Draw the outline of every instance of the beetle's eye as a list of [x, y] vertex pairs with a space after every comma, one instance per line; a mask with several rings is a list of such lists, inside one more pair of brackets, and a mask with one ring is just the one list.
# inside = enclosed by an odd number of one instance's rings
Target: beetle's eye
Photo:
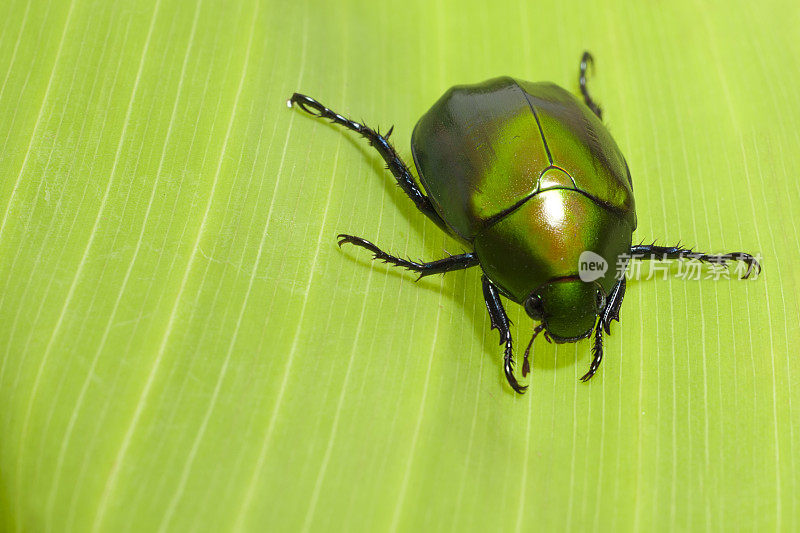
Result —
[[541, 297], [535, 294], [532, 294], [525, 300], [524, 307], [528, 315], [535, 320], [541, 320], [543, 315], [543, 308], [542, 301]]
[[598, 311], [602, 311], [605, 307], [606, 303], [606, 298], [604, 293], [599, 287], [596, 291], [596, 299], [595, 304]]

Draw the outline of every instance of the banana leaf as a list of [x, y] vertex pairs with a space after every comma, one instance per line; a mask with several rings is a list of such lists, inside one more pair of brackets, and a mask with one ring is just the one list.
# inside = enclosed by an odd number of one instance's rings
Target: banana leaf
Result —
[[[800, 377], [798, 309], [800, 229], [800, 10], [795, 2], [449, 1], [370, 2], [5, 0], [0, 8], [0, 528], [10, 531], [515, 531], [796, 530], [800, 527]], [[285, 106], [294, 90], [311, 95], [339, 112], [387, 132], [404, 159], [411, 160], [409, 141], [415, 122], [448, 87], [504, 75], [555, 82], [577, 93], [578, 60], [585, 49], [596, 57], [589, 86], [632, 171], [639, 223], [634, 242], [684, 243], [709, 252], [742, 251], [760, 255], [764, 271], [755, 281], [704, 273], [699, 281], [647, 270], [629, 285], [620, 320], [606, 339], [606, 357], [594, 380], [579, 383], [591, 357], [589, 341], [558, 345], [536, 341], [528, 394], [516, 395], [504, 381], [497, 332], [490, 330], [476, 269], [421, 280], [336, 244], [337, 232], [358, 234], [403, 257], [437, 259], [464, 249], [416, 211], [363, 138]], [[534, 328], [521, 307], [508, 304], [518, 353]]]

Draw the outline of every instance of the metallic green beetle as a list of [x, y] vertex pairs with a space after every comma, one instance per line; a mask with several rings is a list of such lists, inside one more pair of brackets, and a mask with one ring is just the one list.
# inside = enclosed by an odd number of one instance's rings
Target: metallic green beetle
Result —
[[632, 245], [632, 234], [637, 225], [631, 176], [625, 158], [601, 120], [602, 113], [586, 89], [586, 71], [593, 58], [587, 51], [581, 59], [579, 81], [583, 102], [555, 84], [527, 82], [508, 77], [495, 78], [479, 84], [456, 86], [447, 91], [417, 123], [411, 139], [412, 154], [423, 190], [388, 141], [392, 129], [384, 136], [368, 127], [337, 114], [310, 97], [295, 93], [287, 103], [361, 134], [379, 152], [402, 189], [433, 222], [472, 251], [427, 263], [412, 262], [386, 253], [365, 239], [340, 233], [339, 245], [350, 243], [370, 250], [376, 259], [417, 272], [421, 276], [478, 266], [482, 269], [483, 293], [493, 330], [498, 328], [501, 344], [505, 344], [504, 371], [510, 386], [521, 394], [527, 389], [515, 379], [510, 325], [499, 295], [523, 305], [529, 316], [538, 322], [523, 359], [523, 376], [529, 372], [529, 351], [534, 339], [542, 330], [549, 341], [572, 342], [594, 335], [593, 360], [582, 381], [592, 377], [601, 363], [603, 330], [609, 335], [611, 320], [617, 320], [625, 289], [625, 270], [630, 258], [666, 260], [688, 258], [723, 264], [734, 259], [746, 263], [745, 278], [761, 267], [753, 257], [745, 253], [703, 254], [678, 246]]

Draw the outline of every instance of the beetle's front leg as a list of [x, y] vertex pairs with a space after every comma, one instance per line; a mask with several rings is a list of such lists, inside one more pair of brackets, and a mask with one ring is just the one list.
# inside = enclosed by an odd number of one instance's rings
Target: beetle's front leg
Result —
[[593, 358], [588, 372], [580, 378], [584, 383], [592, 378], [598, 369], [603, 357], [603, 330], [610, 335], [610, 324], [613, 319], [619, 321], [619, 312], [625, 292], [626, 286], [626, 280], [624, 275], [615, 285], [609, 295], [606, 305], [601, 314], [596, 325], [592, 352]]
[[611, 321], [615, 320], [619, 321], [619, 313], [625, 293], [626, 287], [626, 279], [623, 274], [622, 279], [619, 279], [609, 294], [606, 305], [601, 315], [600, 319], [605, 330], [605, 333], [610, 334], [610, 329]]
[[513, 368], [514, 364], [512, 339], [510, 331], [510, 322], [503, 307], [498, 290], [484, 274], [482, 280], [483, 293], [486, 305], [489, 315], [492, 329], [498, 329], [500, 336], [500, 345], [505, 343], [504, 360], [504, 369], [505, 375], [510, 385], [517, 393], [521, 394], [525, 393], [527, 386], [520, 385], [513, 374]]
[[757, 260], [749, 254], [740, 252], [736, 252], [716, 255], [696, 252], [691, 249], [679, 247], [681, 245], [671, 246], [659, 246], [653, 244], [649, 245], [636, 245], [631, 247], [631, 258], [655, 260], [680, 259], [685, 258], [724, 265], [729, 261], [740, 261], [747, 265], [747, 271], [742, 275], [742, 279], [747, 279], [754, 270], [756, 275], [760, 274], [761, 267]]
[[419, 274], [418, 280], [426, 276], [434, 274], [441, 274], [452, 271], [466, 269], [478, 265], [479, 262], [474, 252], [450, 256], [446, 258], [429, 262], [417, 262], [400, 258], [387, 253], [369, 241], [360, 237], [340, 233], [337, 237], [340, 248], [344, 244], [352, 244], [367, 249], [373, 253], [373, 259], [415, 272]]
[[593, 345], [592, 352], [593, 358], [588, 372], [581, 377], [581, 381], [585, 382], [592, 378], [598, 369], [603, 357], [603, 317], [599, 318], [595, 328], [594, 344]]

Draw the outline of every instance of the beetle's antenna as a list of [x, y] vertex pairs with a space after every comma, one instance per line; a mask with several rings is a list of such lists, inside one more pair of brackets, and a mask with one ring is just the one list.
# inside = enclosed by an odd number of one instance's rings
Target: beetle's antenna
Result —
[[538, 334], [543, 330], [545, 326], [542, 322], [541, 324], [537, 325], [529, 342], [524, 353], [524, 357], [523, 361], [522, 370], [523, 377], [527, 376], [530, 371], [529, 358], [530, 351], [533, 343]]

